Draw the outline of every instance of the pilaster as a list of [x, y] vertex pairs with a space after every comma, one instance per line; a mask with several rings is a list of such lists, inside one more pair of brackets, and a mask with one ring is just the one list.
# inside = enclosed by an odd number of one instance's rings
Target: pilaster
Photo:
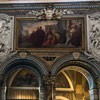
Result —
[[46, 99], [45, 95], [45, 91], [44, 87], [40, 87], [39, 96], [39, 100], [46, 100], [45, 97]]
[[50, 75], [48, 76], [44, 76], [45, 85], [46, 89], [46, 100], [55, 100], [55, 93], [54, 95], [55, 91], [55, 85], [54, 87], [55, 83], [54, 85], [55, 81], [55, 76]]
[[99, 100], [98, 95], [98, 90], [96, 89], [91, 89], [90, 91], [89, 89], [90, 96], [90, 100]]

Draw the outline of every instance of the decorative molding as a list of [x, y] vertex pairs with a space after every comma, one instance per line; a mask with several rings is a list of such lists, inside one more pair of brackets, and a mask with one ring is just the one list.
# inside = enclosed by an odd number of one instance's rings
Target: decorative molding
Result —
[[88, 50], [93, 56], [97, 61], [100, 61], [100, 13], [93, 13], [95, 14], [89, 15], [87, 17], [87, 22], [88, 28], [87, 31], [88, 29], [87, 35], [88, 33], [87, 39], [88, 37]]
[[32, 10], [25, 14], [27, 15], [30, 16], [28, 15], [34, 16], [38, 19], [49, 19], [47, 20], [54, 19], [60, 19], [63, 17], [61, 16], [68, 15], [72, 15], [75, 13], [71, 10], [67, 9], [56, 9], [51, 6], [50, 6], [46, 8], [41, 10]]
[[0, 62], [2, 62], [6, 57], [13, 49], [13, 36], [14, 22], [14, 17], [13, 16], [9, 16], [5, 14], [0, 14]]
[[[64, 3], [69, 2], [73, 2], [71, 3], [75, 2], [73, 3], [78, 2], [83, 2], [81, 1], [88, 2], [94, 2], [94, 1], [94, 0], [34, 0], [35, 1], [31, 0], [27, 1], [29, 0], [16, 0], [18, 1], [14, 0], [9, 0], [11, 1], [7, 0], [3, 0], [5, 1], [1, 0], [0, 3], [6, 3], [4, 4], [9, 3], [24, 3], [22, 2], [27, 3], [52, 3], [63, 2]], [[100, 0], [95, 0], [95, 1], [98, 1]]]
[[73, 52], [72, 54], [74, 59], [77, 60], [79, 59], [81, 54], [78, 52]]
[[74, 91], [74, 87], [70, 78], [66, 73], [65, 71], [61, 71], [61, 72], [64, 76], [68, 82], [70, 86], [69, 88], [65, 87], [67, 88], [57, 88], [56, 86], [56, 91]]
[[24, 52], [20, 52], [19, 55], [21, 58], [26, 58], [28, 54], [29, 53], [22, 51]]
[[[18, 64], [19, 67], [19, 63], [23, 65], [26, 65], [25, 68], [30, 67], [32, 67], [32, 69], [35, 69], [36, 67], [36, 71], [37, 70], [44, 75], [48, 75], [47, 66], [43, 61], [44, 60], [42, 60], [38, 57], [30, 54], [30, 52], [29, 52], [23, 51], [24, 54], [24, 52], [28, 53], [27, 54], [25, 59], [20, 57], [19, 54], [21, 52], [23, 52], [21, 51], [13, 51], [15, 52], [11, 52], [11, 53], [7, 55], [7, 57], [4, 62], [3, 62], [1, 67], [0, 68], [0, 73], [6, 73], [7, 70], [7, 73], [9, 69], [10, 71], [9, 66], [11, 69], [11, 66], [15, 68], [13, 69], [18, 69], [14, 66], [11, 65], [15, 64], [17, 66], [16, 64]], [[33, 63], [34, 68], [30, 65], [32, 65]], [[23, 62], [24, 60], [24, 64]], [[21, 69], [21, 66], [20, 67]]]
[[86, 59], [92, 62], [94, 62], [100, 64], [100, 59], [94, 55], [90, 52], [84, 51], [84, 54], [87, 58]]
[[64, 69], [65, 70], [74, 70], [79, 72], [85, 76], [89, 84], [89, 88], [92, 89], [94, 84], [93, 78], [92, 77], [90, 73], [86, 70], [80, 67], [74, 66], [70, 66]]
[[83, 1], [77, 2], [60, 2], [60, 1], [53, 3], [55, 2], [52, 2], [50, 3], [50, 0], [47, 2], [47, 0], [44, 4], [43, 2], [38, 3], [34, 2], [35, 3], [29, 3], [30, 1], [31, 0], [27, 1], [27, 2], [26, 4], [24, 0], [23, 4], [22, 2], [20, 3], [21, 2], [17, 3], [19, 2], [15, 3], [11, 3], [9, 0], [9, 3], [5, 2], [7, 3], [3, 3], [3, 6], [1, 2], [0, 7], [1, 5], [0, 10], [23, 10], [21, 9], [26, 10], [27, 10], [31, 9], [29, 10], [34, 9], [41, 9], [46, 8], [44, 7], [49, 5], [49, 4], [55, 5], [53, 6], [57, 9], [84, 9], [82, 10], [86, 9], [84, 10], [89, 9], [96, 8], [100, 8], [100, 6], [99, 1], [88, 1], [84, 2], [86, 1], [82, 2]]

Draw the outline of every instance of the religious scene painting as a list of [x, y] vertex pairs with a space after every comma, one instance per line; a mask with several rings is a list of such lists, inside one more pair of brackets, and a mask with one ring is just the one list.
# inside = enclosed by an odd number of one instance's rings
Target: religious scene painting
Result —
[[16, 75], [15, 79], [13, 80], [15, 81], [13, 81], [11, 86], [14, 87], [38, 87], [39, 86], [37, 78], [34, 73], [33, 73], [29, 70], [23, 69], [25, 70], [21, 70], [18, 74], [19, 75]]
[[16, 32], [17, 40], [16, 45], [17, 43], [17, 48], [23, 49], [42, 48], [82, 48], [83, 43], [84, 27], [84, 17], [71, 17], [73, 18], [68, 17], [70, 18], [66, 18], [59, 20], [36, 20], [33, 18], [16, 18]]

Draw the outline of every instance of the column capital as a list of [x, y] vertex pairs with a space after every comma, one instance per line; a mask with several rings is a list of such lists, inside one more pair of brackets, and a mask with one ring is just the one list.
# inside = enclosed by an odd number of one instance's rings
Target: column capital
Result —
[[45, 75], [47, 76], [43, 76], [43, 80], [45, 81], [45, 84], [54, 84], [55, 80], [55, 76], [53, 75]]
[[100, 78], [97, 78], [96, 82], [97, 84], [97, 86], [100, 90]]

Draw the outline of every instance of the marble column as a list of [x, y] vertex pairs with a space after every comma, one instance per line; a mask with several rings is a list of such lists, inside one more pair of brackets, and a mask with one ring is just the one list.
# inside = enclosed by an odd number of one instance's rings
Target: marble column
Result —
[[89, 89], [90, 96], [90, 100], [99, 100], [98, 95], [98, 90], [96, 89], [91, 89], [90, 91]]
[[43, 86], [41, 86], [39, 92], [39, 100], [46, 100], [45, 97], [45, 90]]

